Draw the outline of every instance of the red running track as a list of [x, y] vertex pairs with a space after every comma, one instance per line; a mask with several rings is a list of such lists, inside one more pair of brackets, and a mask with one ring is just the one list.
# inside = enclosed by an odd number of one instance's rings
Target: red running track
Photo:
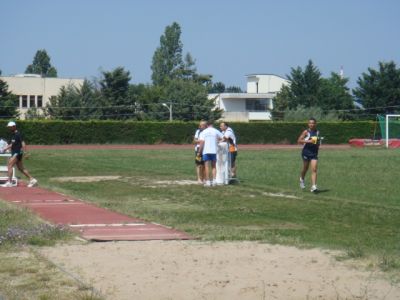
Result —
[[9, 202], [23, 206], [31, 210], [45, 220], [58, 225], [67, 225], [73, 230], [79, 233], [84, 239], [96, 241], [105, 241], [128, 240], [134, 241], [143, 240], [176, 240], [193, 239], [185, 233], [158, 224], [146, 222], [140, 219], [134, 218], [118, 213], [110, 211], [68, 196], [37, 187], [29, 188], [21, 182], [18, 187], [4, 188], [0, 188], [0, 198]]

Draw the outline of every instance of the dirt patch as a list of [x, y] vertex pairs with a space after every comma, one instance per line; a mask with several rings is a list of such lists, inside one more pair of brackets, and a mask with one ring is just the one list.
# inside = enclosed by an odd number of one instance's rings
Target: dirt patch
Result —
[[149, 242], [129, 242], [95, 243], [83, 245], [66, 245], [43, 249], [42, 253], [56, 264], [79, 276], [99, 290], [109, 299], [275, 299], [400, 299], [400, 288], [381, 278], [381, 274], [364, 271], [346, 263], [337, 261], [331, 253], [317, 249], [308, 250], [253, 242], [220, 242], [210, 243], [194, 241], [153, 241]]
[[103, 181], [118, 180], [122, 177], [120, 176], [78, 176], [74, 177], [55, 177], [51, 179], [52, 181], [63, 182], [72, 182], [79, 183], [98, 182]]

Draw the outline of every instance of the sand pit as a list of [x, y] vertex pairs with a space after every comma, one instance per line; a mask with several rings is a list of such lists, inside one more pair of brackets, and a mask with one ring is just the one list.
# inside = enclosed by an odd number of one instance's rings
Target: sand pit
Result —
[[239, 299], [396, 299], [400, 299], [400, 288], [381, 278], [380, 274], [351, 267], [350, 263], [338, 262], [331, 253], [317, 249], [307, 250], [290, 247], [248, 242], [222, 242], [210, 243], [195, 241], [153, 241], [149, 242], [128, 242], [94, 243], [82, 245], [63, 245], [52, 248], [46, 248], [41, 251], [49, 259], [67, 271], [77, 275], [103, 293], [107, 299]]

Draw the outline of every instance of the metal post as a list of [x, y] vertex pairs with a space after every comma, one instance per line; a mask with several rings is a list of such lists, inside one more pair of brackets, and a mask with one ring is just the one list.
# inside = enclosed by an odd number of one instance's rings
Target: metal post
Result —
[[385, 135], [386, 141], [386, 148], [389, 148], [389, 124], [388, 120], [389, 122], [389, 115], [386, 115], [386, 125], [385, 123], [386, 131], [385, 133], [386, 137]]
[[172, 108], [172, 103], [171, 101], [169, 105], [165, 104], [167, 103], [162, 103], [162, 105], [168, 108], [169, 112], [169, 121], [171, 122], [173, 121]]

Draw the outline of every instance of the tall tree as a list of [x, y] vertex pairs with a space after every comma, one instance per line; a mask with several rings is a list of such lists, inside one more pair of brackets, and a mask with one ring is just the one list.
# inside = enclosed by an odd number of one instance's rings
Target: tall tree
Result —
[[[172, 106], [174, 120], [180, 120], [184, 121], [206, 119], [212, 119], [216, 120], [220, 118], [222, 113], [220, 110], [215, 108], [215, 104], [213, 100], [209, 100], [208, 97], [207, 87], [197, 82], [178, 79], [169, 81], [169, 82], [165, 88], [163, 98], [161, 101]], [[162, 118], [166, 120], [170, 117], [166, 110]]]
[[319, 89], [320, 88], [321, 74], [317, 67], [313, 63], [310, 59], [304, 70], [300, 67], [294, 68], [291, 69], [291, 74], [287, 76], [290, 82], [291, 98], [288, 102], [290, 108], [294, 108], [300, 105], [307, 107], [313, 106], [317, 106]]
[[[86, 79], [80, 87], [72, 85], [65, 86], [61, 88], [59, 94], [55, 97], [51, 98], [45, 109], [45, 115], [55, 119], [76, 120], [98, 119], [102, 117], [102, 98], [99, 91], [95, 88], [94, 84], [87, 80]], [[36, 118], [36, 111], [34, 110], [29, 113], [34, 118]]]
[[395, 62], [391, 61], [389, 62], [379, 62], [379, 66], [378, 70], [368, 68], [368, 73], [362, 73], [361, 77], [358, 78], [358, 86], [353, 91], [353, 92], [357, 99], [371, 114], [386, 113], [400, 113], [400, 69], [396, 67]]
[[126, 119], [132, 117], [135, 111], [133, 100], [129, 98], [129, 82], [131, 79], [129, 71], [125, 71], [123, 67], [118, 67], [114, 69], [114, 70], [102, 73], [103, 77], [100, 81], [100, 89], [103, 100], [103, 117], [107, 119]]
[[[290, 69], [291, 73], [288, 77], [290, 84], [289, 86], [283, 86], [277, 95], [274, 100], [274, 118], [283, 118], [283, 112], [290, 110], [292, 115], [300, 116], [305, 109], [310, 108], [319, 108], [325, 113], [327, 118], [336, 118], [338, 114], [342, 118], [347, 118], [348, 114], [344, 112], [336, 114], [336, 110], [345, 110], [354, 108], [353, 103], [353, 99], [347, 86], [348, 82], [348, 78], [342, 78], [338, 73], [331, 73], [330, 78], [322, 78], [320, 72], [310, 59], [304, 70], [300, 67]], [[334, 111], [335, 116], [331, 115]], [[295, 110], [301, 110], [298, 112]]]
[[25, 73], [34, 74], [38, 74], [42, 76], [43, 77], [57, 77], [57, 70], [51, 65], [50, 61], [50, 57], [47, 53], [46, 50], [42, 49], [43, 50], [38, 50], [35, 55], [33, 61], [33, 63], [29, 65], [26, 69]]
[[176, 78], [182, 69], [183, 62], [182, 57], [182, 51], [183, 45], [180, 39], [181, 33], [181, 29], [178, 23], [175, 22], [171, 25], [166, 27], [164, 34], [160, 38], [160, 46], [156, 50], [153, 56], [151, 68], [152, 70], [152, 78], [153, 84], [158, 85], [164, 85], [167, 79], [172, 79]]
[[17, 117], [18, 115], [17, 106], [18, 108], [18, 96], [17, 96], [13, 94], [8, 90], [8, 86], [6, 82], [0, 79], [0, 116], [3, 117]]
[[318, 106], [325, 110], [343, 110], [350, 109], [354, 108], [353, 99], [347, 86], [349, 79], [341, 77], [339, 74], [332, 72], [330, 78], [322, 78], [318, 100]]
[[81, 118], [82, 103], [80, 98], [78, 94], [78, 89], [73, 85], [68, 85], [61, 88], [59, 93], [56, 97], [51, 97], [49, 102], [46, 106], [45, 111], [45, 115], [55, 119], [72, 120], [80, 120]]

